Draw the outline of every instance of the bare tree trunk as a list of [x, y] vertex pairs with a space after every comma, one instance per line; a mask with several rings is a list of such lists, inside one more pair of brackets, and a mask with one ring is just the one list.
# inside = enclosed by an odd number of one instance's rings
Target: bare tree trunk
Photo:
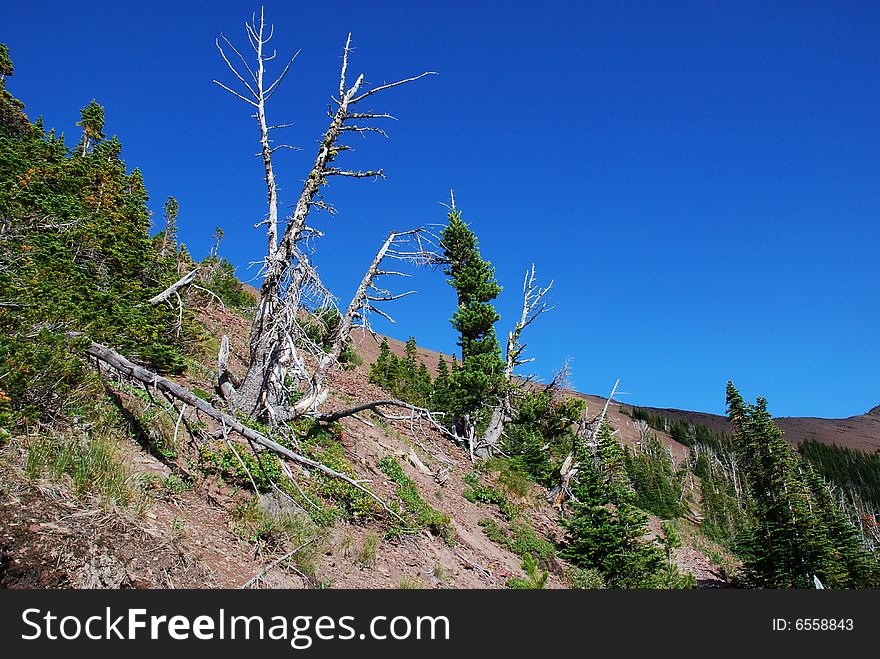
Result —
[[509, 332], [506, 350], [505, 387], [500, 401], [493, 409], [489, 424], [473, 450], [477, 458], [486, 459], [492, 456], [497, 450], [503, 436], [505, 425], [510, 421], [513, 411], [513, 403], [512, 399], [516, 386], [514, 382], [514, 369], [533, 360], [521, 358], [526, 345], [520, 342], [522, 332], [542, 314], [552, 310], [555, 306], [548, 306], [544, 298], [552, 287], [553, 282], [542, 289], [536, 285], [535, 267], [533, 263], [531, 267], [526, 273], [523, 286], [523, 303], [521, 317], [511, 332]]
[[371, 95], [418, 79], [430, 73], [383, 85], [359, 93], [365, 77], [361, 74], [349, 88], [346, 81], [351, 35], [347, 39], [343, 55], [338, 98], [330, 123], [319, 145], [312, 169], [304, 182], [292, 215], [279, 242], [277, 235], [277, 192], [270, 154], [285, 145], [270, 147], [269, 132], [274, 127], [266, 124], [265, 103], [277, 89], [290, 66], [290, 62], [277, 80], [263, 92], [264, 63], [272, 58], [264, 55], [263, 46], [273, 35], [265, 36], [262, 11], [259, 27], [254, 22], [246, 27], [257, 57], [256, 72], [252, 71], [240, 53], [223, 37], [238, 56], [250, 76], [253, 85], [231, 64], [218, 43], [221, 54], [237, 78], [249, 90], [249, 98], [216, 81], [218, 85], [254, 107], [260, 128], [261, 144], [269, 204], [267, 253], [265, 259], [260, 303], [251, 329], [249, 366], [245, 378], [232, 397], [232, 405], [253, 415], [275, 419], [286, 403], [285, 386], [290, 366], [297, 381], [309, 380], [310, 392], [295, 408], [314, 407], [322, 385], [324, 372], [335, 357], [318, 355], [318, 371], [307, 378], [296, 350], [296, 341], [303, 334], [298, 324], [305, 309], [304, 300], [310, 291], [318, 293], [326, 304], [332, 302], [332, 296], [322, 285], [301, 247], [304, 236], [320, 234], [306, 225], [312, 207], [333, 211], [320, 197], [321, 188], [331, 176], [362, 178], [384, 177], [382, 170], [353, 171], [336, 168], [332, 163], [339, 154], [351, 148], [338, 142], [345, 132], [385, 134], [381, 129], [349, 122], [393, 117], [372, 112], [354, 112], [354, 106]]

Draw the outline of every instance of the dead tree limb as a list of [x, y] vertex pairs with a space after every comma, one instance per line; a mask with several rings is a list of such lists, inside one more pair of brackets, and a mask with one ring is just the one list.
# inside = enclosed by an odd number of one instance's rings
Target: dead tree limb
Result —
[[[270, 131], [288, 126], [284, 125], [273, 126], [268, 123], [266, 112], [266, 103], [278, 89], [289, 71], [298, 54], [294, 53], [281, 72], [272, 83], [265, 85], [266, 64], [277, 56], [277, 52], [273, 51], [271, 55], [267, 54], [266, 48], [274, 33], [274, 26], [270, 26], [267, 35], [263, 8], [258, 23], [254, 17], [251, 22], [245, 24], [246, 33], [256, 56], [256, 63], [253, 69], [237, 48], [224, 35], [214, 41], [222, 58], [232, 73], [245, 88], [246, 92], [240, 93], [215, 79], [214, 83], [255, 108], [254, 116], [259, 124], [261, 150], [267, 194], [268, 217], [264, 222], [267, 226], [267, 259], [273, 258], [277, 249], [278, 233], [278, 194], [274, 169], [271, 156], [274, 151], [287, 145], [272, 146]], [[238, 62], [234, 64], [229, 60], [220, 39], [237, 56]]]
[[383, 289], [377, 287], [376, 280], [385, 273], [381, 270], [381, 264], [398, 241], [417, 234], [423, 230], [417, 229], [403, 232], [391, 232], [374, 257], [345, 312], [342, 316], [334, 335], [329, 349], [319, 356], [317, 364], [313, 370], [308, 382], [308, 393], [297, 402], [293, 409], [293, 416], [298, 416], [313, 411], [327, 396], [324, 384], [329, 368], [338, 362], [339, 357], [350, 339], [350, 334], [358, 319], [364, 324], [368, 323], [368, 314], [372, 312], [389, 317], [374, 305], [380, 302], [394, 300], [411, 293], [392, 295]]
[[173, 295], [177, 294], [179, 290], [191, 284], [195, 279], [198, 273], [199, 269], [195, 268], [159, 294], [148, 300], [149, 304], [154, 305], [159, 304], [167, 300]]
[[299, 454], [244, 425], [236, 418], [215, 408], [209, 403], [178, 384], [129, 361], [126, 357], [106, 346], [92, 342], [86, 350], [86, 355], [102, 362], [119, 373], [140, 382], [146, 387], [187, 404], [198, 410], [230, 430], [236, 432], [247, 440], [268, 449], [285, 458], [310, 469], [346, 482], [374, 500], [387, 512], [398, 521], [405, 525], [406, 521], [386, 504], [382, 499], [356, 480], [321, 463]]
[[521, 341], [523, 331], [541, 315], [554, 309], [555, 305], [549, 306], [545, 298], [553, 286], [553, 281], [543, 288], [536, 284], [535, 264], [531, 264], [531, 268], [527, 270], [523, 284], [523, 304], [520, 318], [508, 335], [504, 376], [506, 381], [504, 391], [498, 404], [493, 409], [490, 421], [480, 440], [475, 445], [474, 452], [478, 458], [483, 459], [490, 457], [497, 451], [503, 435], [505, 426], [511, 419], [513, 411], [513, 397], [519, 387], [514, 380], [514, 372], [516, 368], [533, 360], [522, 358], [526, 345]]

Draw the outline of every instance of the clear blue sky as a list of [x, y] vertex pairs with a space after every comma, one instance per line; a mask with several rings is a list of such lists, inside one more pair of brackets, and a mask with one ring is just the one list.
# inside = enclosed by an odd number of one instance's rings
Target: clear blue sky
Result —
[[[327, 233], [317, 257], [325, 279], [346, 302], [386, 231], [442, 222], [450, 188], [502, 284], [500, 335], [504, 336], [518, 311], [522, 273], [533, 260], [542, 276], [554, 279], [558, 309], [527, 336], [535, 372], [547, 378], [570, 355], [575, 386], [590, 393], [605, 393], [619, 376], [630, 403], [723, 412], [725, 380], [733, 379], [747, 397], [765, 395], [776, 415], [844, 416], [861, 413], [880, 402], [880, 299], [880, 37], [880, 4], [869, 2], [578, 2], [574, 3], [266, 2], [280, 53], [302, 52], [269, 111], [273, 123], [295, 122], [286, 139], [305, 148], [277, 157], [283, 204], [293, 203], [326, 123], [326, 100], [338, 85], [340, 54], [347, 32], [353, 32], [352, 70], [374, 84], [431, 69], [441, 74], [376, 98], [375, 107], [400, 117], [388, 126], [390, 139], [357, 140], [349, 165], [385, 167], [389, 181], [334, 181], [328, 196], [340, 213], [314, 220]], [[14, 2], [4, 7], [0, 39], [9, 45], [17, 71], [9, 86], [35, 116], [77, 139], [78, 110], [94, 97], [107, 108], [107, 132], [121, 137], [128, 166], [142, 168], [157, 218], [167, 194], [181, 200], [181, 235], [196, 257], [206, 254], [215, 225], [226, 231], [222, 251], [248, 279], [247, 264], [261, 257], [265, 237], [251, 227], [265, 211], [256, 127], [245, 106], [211, 83], [213, 77], [231, 80], [213, 45], [219, 32], [244, 45], [243, 22], [259, 4], [254, 2]], [[426, 347], [452, 352], [456, 340], [448, 322], [455, 298], [439, 272], [423, 272], [414, 279], [420, 293], [394, 306], [397, 326], [377, 321], [377, 329], [404, 340], [411, 333]]]

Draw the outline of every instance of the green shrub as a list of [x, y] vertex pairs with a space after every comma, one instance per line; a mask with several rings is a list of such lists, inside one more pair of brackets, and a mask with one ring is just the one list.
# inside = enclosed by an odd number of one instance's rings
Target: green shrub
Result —
[[433, 533], [441, 537], [449, 544], [454, 543], [454, 530], [449, 516], [441, 513], [426, 503], [422, 498], [415, 482], [407, 476], [400, 465], [391, 455], [383, 458], [378, 464], [379, 468], [397, 484], [396, 493], [405, 506], [406, 510], [414, 516], [414, 524], [420, 528], [428, 528]]
[[556, 556], [556, 549], [553, 544], [537, 536], [531, 526], [523, 520], [519, 520], [508, 526], [504, 526], [490, 518], [482, 518], [479, 523], [488, 539], [510, 551], [521, 558], [529, 555], [540, 559], [547, 566], [551, 565]]
[[548, 487], [555, 483], [561, 462], [570, 450], [574, 440], [575, 428], [585, 406], [585, 401], [572, 398], [555, 399], [550, 392], [526, 392], [518, 402], [514, 419], [505, 429], [507, 436], [504, 446], [506, 453], [511, 456], [510, 461], [517, 471], [527, 474], [533, 481]]
[[205, 273], [206, 279], [202, 285], [220, 298], [227, 307], [235, 309], [247, 309], [255, 306], [257, 302], [255, 297], [250, 292], [246, 291], [236, 275], [234, 264], [222, 257], [211, 256], [202, 261], [201, 268]]
[[595, 568], [581, 568], [573, 566], [566, 572], [566, 578], [573, 588], [578, 589], [603, 589], [607, 587], [600, 571]]
[[507, 583], [508, 587], [514, 589], [544, 589], [547, 583], [549, 574], [546, 570], [540, 572], [538, 561], [530, 554], [524, 554], [521, 566], [525, 573], [525, 578], [517, 577], [509, 579]]
[[473, 503], [484, 503], [497, 505], [503, 516], [509, 521], [514, 521], [521, 513], [520, 509], [509, 501], [505, 495], [496, 489], [490, 486], [482, 484], [476, 474], [472, 472], [464, 477], [464, 482], [470, 486], [462, 492], [463, 497]]
[[207, 471], [219, 474], [225, 481], [244, 489], [252, 489], [255, 483], [258, 492], [267, 492], [272, 490], [272, 483], [278, 483], [283, 481], [284, 475], [275, 453], [268, 451], [261, 451], [258, 458], [250, 449], [240, 446], [234, 450], [225, 445], [215, 447], [206, 446], [200, 448], [200, 462]]
[[[378, 511], [378, 504], [367, 494], [349, 483], [315, 470], [307, 487], [307, 491], [324, 499], [339, 507], [348, 520], [361, 521], [374, 517]], [[316, 444], [304, 445], [307, 456], [337, 471], [353, 478], [357, 478], [357, 474], [347, 459], [344, 447], [335, 439], [320, 447]]]

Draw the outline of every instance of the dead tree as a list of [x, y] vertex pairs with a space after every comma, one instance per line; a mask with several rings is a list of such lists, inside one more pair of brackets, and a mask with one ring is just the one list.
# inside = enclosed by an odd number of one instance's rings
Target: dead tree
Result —
[[412, 290], [396, 294], [378, 286], [377, 281], [384, 276], [404, 276], [404, 273], [381, 269], [384, 259], [397, 259], [421, 264], [431, 259], [430, 252], [422, 248], [418, 241], [415, 249], [405, 248], [407, 239], [418, 238], [422, 228], [403, 232], [391, 232], [374, 257], [333, 335], [329, 349], [318, 349], [313, 354], [317, 364], [310, 370], [304, 369], [302, 364], [297, 366], [306, 384], [306, 392], [288, 412], [287, 417], [297, 417], [310, 412], [314, 413], [327, 396], [325, 381], [329, 369], [336, 364], [344, 348], [349, 342], [351, 332], [358, 322], [363, 326], [368, 325], [368, 313], [375, 313], [393, 322], [389, 315], [375, 305], [379, 303], [397, 300], [412, 294]]
[[521, 340], [523, 331], [541, 315], [554, 309], [555, 305], [549, 306], [545, 298], [553, 285], [552, 281], [545, 287], [541, 288], [536, 283], [535, 267], [533, 263], [531, 267], [526, 273], [523, 285], [523, 301], [521, 317], [513, 329], [508, 335], [504, 376], [505, 382], [503, 392], [498, 404], [494, 407], [490, 421], [480, 440], [473, 447], [473, 452], [476, 457], [485, 459], [496, 453], [502, 438], [505, 425], [512, 419], [514, 399], [521, 389], [528, 384], [529, 379], [515, 380], [515, 369], [534, 360], [522, 357], [526, 346]]
[[[291, 216], [280, 239], [278, 225], [278, 197], [272, 155], [279, 148], [292, 148], [284, 144], [272, 145], [270, 132], [290, 124], [270, 125], [266, 116], [266, 104], [278, 89], [292, 64], [293, 57], [271, 84], [265, 85], [265, 66], [277, 53], [268, 54], [266, 46], [274, 34], [271, 26], [267, 33], [262, 12], [259, 23], [255, 17], [245, 28], [256, 59], [254, 67], [225, 37], [221, 37], [237, 60], [233, 63], [218, 39], [217, 45], [222, 57], [244, 89], [240, 92], [218, 81], [218, 85], [253, 107], [260, 129], [260, 141], [267, 188], [268, 218], [256, 226], [267, 224], [268, 245], [263, 265], [260, 302], [252, 326], [249, 343], [250, 353], [247, 372], [239, 387], [234, 387], [227, 381], [220, 386], [231, 405], [252, 415], [278, 421], [314, 408], [321, 401], [323, 380], [330, 363], [336, 360], [340, 346], [335, 345], [324, 354], [316, 354], [317, 365], [314, 372], [309, 372], [298, 349], [305, 335], [300, 323], [311, 311], [310, 306], [324, 307], [333, 304], [334, 297], [323, 285], [308, 257], [306, 240], [323, 235], [306, 223], [313, 208], [336, 212], [321, 198], [320, 191], [331, 177], [385, 178], [381, 169], [360, 171], [341, 168], [335, 165], [336, 158], [351, 147], [341, 141], [346, 134], [386, 133], [370, 121], [395, 118], [388, 114], [359, 109], [361, 103], [375, 94], [420, 79], [434, 72], [426, 72], [416, 76], [366, 89], [363, 73], [350, 85], [347, 79], [351, 37], [349, 33], [343, 52], [338, 98], [333, 97], [328, 112], [330, 123], [320, 142], [313, 166], [305, 180]], [[364, 311], [365, 307], [353, 300], [342, 320], [349, 328], [354, 319], [350, 314]], [[303, 386], [307, 392], [292, 409], [287, 406], [290, 390], [300, 391]], [[372, 286], [372, 276], [367, 273], [358, 290]], [[343, 339], [347, 337], [344, 329], [336, 338]], [[376, 271], [382, 260], [377, 253]]]
[[618, 378], [599, 415], [589, 422], [586, 410], [574, 439], [573, 446], [560, 467], [560, 481], [548, 494], [548, 501], [560, 509], [566, 500], [573, 497], [570, 487], [571, 482], [578, 472], [579, 464], [576, 460], [579, 448], [585, 447], [590, 450], [594, 449], [597, 444], [597, 436], [600, 429], [605, 422], [608, 408], [616, 393], [620, 381]]

